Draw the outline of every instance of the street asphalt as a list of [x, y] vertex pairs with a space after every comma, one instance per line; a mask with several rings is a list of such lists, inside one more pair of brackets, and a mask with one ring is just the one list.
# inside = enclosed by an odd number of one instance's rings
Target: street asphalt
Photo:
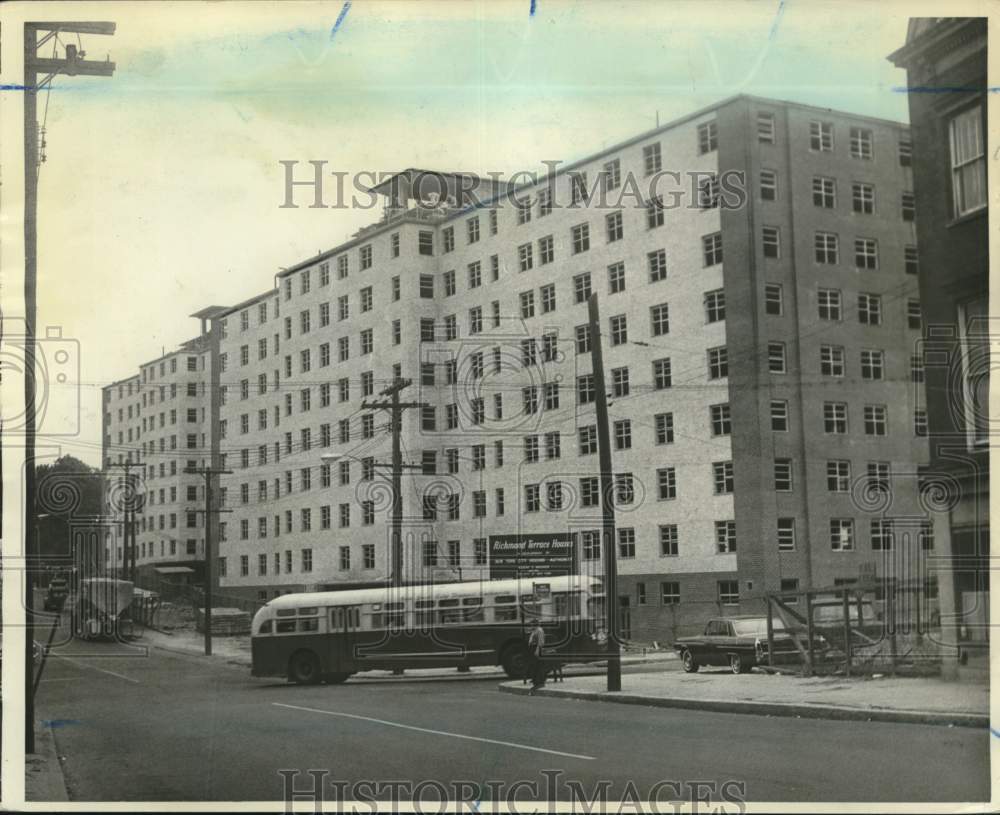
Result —
[[[724, 801], [824, 801], [975, 802], [989, 799], [988, 731], [909, 724], [829, 721], [612, 705], [498, 693], [496, 677], [430, 681], [351, 681], [339, 686], [293, 686], [280, 681], [252, 678], [246, 668], [218, 660], [157, 650], [128, 653], [119, 644], [75, 642], [51, 656], [38, 692], [37, 718], [53, 730], [71, 801], [281, 801], [287, 785], [280, 772], [297, 773], [295, 788], [311, 787], [310, 769], [324, 774], [327, 803], [337, 799], [335, 782], [382, 782], [383, 786], [348, 787], [348, 797], [391, 799], [390, 781], [409, 782], [396, 794], [434, 804], [443, 792], [472, 802], [512, 796], [519, 802], [548, 799], [553, 788], [561, 801], [591, 797], [604, 781], [608, 800], [655, 795], [662, 802], [701, 795]], [[657, 664], [628, 668], [622, 683], [627, 691], [630, 672], [677, 668]]]

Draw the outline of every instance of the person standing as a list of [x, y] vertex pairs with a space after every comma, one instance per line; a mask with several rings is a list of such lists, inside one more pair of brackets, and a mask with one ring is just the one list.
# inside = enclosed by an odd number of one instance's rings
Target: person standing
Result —
[[532, 620], [532, 630], [529, 639], [529, 649], [533, 659], [532, 667], [533, 679], [531, 691], [544, 686], [546, 678], [546, 670], [544, 660], [545, 632], [537, 618]]

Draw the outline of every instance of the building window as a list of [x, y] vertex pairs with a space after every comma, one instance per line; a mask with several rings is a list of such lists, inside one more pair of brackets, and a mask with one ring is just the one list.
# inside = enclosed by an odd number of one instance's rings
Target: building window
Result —
[[597, 434], [595, 425], [589, 425], [578, 428], [578, 454], [582, 456], [597, 453]]
[[841, 305], [842, 299], [840, 290], [824, 289], [819, 289], [817, 293], [818, 303], [818, 315], [820, 319], [840, 321], [841, 317]]
[[878, 268], [878, 250], [877, 241], [873, 239], [863, 238], [859, 238], [855, 240], [855, 264], [857, 268], [862, 269], [874, 270]]
[[697, 129], [698, 143], [699, 154], [705, 154], [716, 150], [718, 145], [717, 123], [713, 120], [699, 125]]
[[675, 605], [680, 603], [680, 586], [679, 582], [673, 581], [665, 581], [660, 583], [661, 591], [661, 601], [662, 605]]
[[624, 527], [617, 530], [619, 557], [623, 559], [631, 559], [635, 557], [636, 545], [636, 538], [635, 529], [630, 527]]
[[660, 249], [655, 251], [647, 253], [647, 258], [649, 273], [649, 283], [658, 282], [665, 279], [667, 274], [666, 261], [666, 254], [664, 249]]
[[847, 408], [847, 404], [839, 402], [826, 402], [823, 407], [824, 427], [824, 432], [828, 434], [846, 434], [848, 425]]
[[621, 182], [620, 165], [620, 160], [616, 158], [607, 162], [603, 166], [603, 171], [604, 185], [606, 190], [612, 190], [618, 188]]
[[829, 152], [833, 151], [833, 126], [831, 122], [813, 121], [810, 124], [810, 149], [814, 151]]
[[828, 492], [841, 493], [846, 493], [850, 491], [851, 468], [850, 461], [844, 460], [829, 460], [826, 466], [827, 486]]
[[433, 232], [427, 231], [420, 231], [418, 234], [418, 251], [420, 255], [433, 256]]
[[759, 183], [760, 197], [762, 201], [775, 201], [777, 198], [777, 175], [775, 171], [771, 170], [761, 170], [759, 176]]
[[587, 200], [587, 180], [586, 173], [582, 172], [578, 172], [570, 174], [571, 190], [571, 206], [575, 206]]
[[855, 213], [864, 214], [873, 214], [875, 207], [875, 191], [873, 185], [862, 183], [854, 183], [852, 186], [852, 208]]
[[775, 117], [773, 113], [767, 112], [758, 112], [757, 117], [757, 135], [759, 143], [775, 144]]
[[577, 376], [577, 390], [578, 404], [588, 404], [593, 402], [595, 398], [595, 392], [594, 379], [592, 374]]
[[674, 500], [677, 496], [676, 471], [675, 467], [666, 467], [657, 469], [657, 482], [658, 496], [659, 500]]
[[883, 436], [887, 435], [887, 408], [883, 405], [866, 405], [864, 408], [864, 429], [865, 435], [872, 436]]
[[466, 223], [467, 225], [467, 233], [468, 243], [470, 244], [478, 242], [480, 238], [480, 225], [478, 216], [469, 219]]
[[765, 313], [769, 315], [778, 316], [782, 315], [783, 311], [783, 288], [781, 284], [765, 284]]
[[981, 107], [976, 105], [952, 118], [949, 124], [949, 134], [954, 217], [959, 217], [978, 210], [986, 206], [986, 172]]
[[651, 330], [654, 337], [667, 335], [669, 332], [669, 305], [664, 303], [652, 306], [650, 310], [651, 320]]
[[792, 459], [780, 458], [774, 460], [774, 488], [776, 492], [791, 492], [793, 488]]
[[608, 267], [609, 294], [622, 293], [625, 289], [625, 267], [623, 262], [618, 262]]
[[919, 265], [917, 248], [913, 246], [906, 246], [904, 249], [904, 270], [906, 274], [917, 275], [919, 270]]
[[703, 259], [703, 266], [708, 267], [721, 263], [723, 260], [723, 255], [722, 236], [721, 231], [702, 237]]
[[699, 181], [698, 194], [698, 206], [702, 209], [713, 209], [718, 207], [720, 194], [718, 178], [716, 174], [712, 174]]
[[732, 460], [723, 462], [716, 462], [712, 463], [714, 491], [716, 495], [731, 494], [734, 490], [734, 473]]
[[656, 443], [660, 445], [673, 443], [674, 439], [673, 413], [661, 413], [654, 416], [654, 428]]
[[909, 137], [903, 136], [899, 136], [898, 149], [899, 165], [903, 167], [909, 167], [912, 163], [912, 143]]
[[836, 183], [834, 179], [826, 177], [817, 176], [812, 179], [812, 192], [814, 205], [820, 207], [833, 209], [836, 205]]
[[862, 293], [858, 295], [858, 318], [860, 323], [873, 326], [881, 324], [881, 296], [872, 294]]
[[739, 594], [739, 582], [736, 580], [724, 580], [718, 582], [718, 596], [720, 605], [738, 606], [740, 601]]
[[770, 405], [771, 427], [772, 431], [779, 432], [787, 432], [789, 428], [789, 423], [788, 404], [786, 400], [771, 400]]
[[901, 196], [901, 216], [904, 221], [911, 222], [915, 220], [915, 196], [913, 192], [903, 192]]
[[770, 373], [783, 374], [787, 372], [786, 365], [786, 347], [784, 343], [778, 342], [770, 342], [768, 345], [768, 369]]
[[707, 353], [708, 357], [708, 379], [713, 380], [723, 378], [728, 376], [728, 355], [726, 346], [708, 349]]
[[657, 142], [643, 147], [643, 158], [645, 173], [646, 176], [652, 175], [661, 171], [662, 167], [661, 150], [661, 144]]
[[611, 317], [609, 321], [610, 325], [610, 342], [611, 346], [617, 346], [622, 345], [628, 342], [627, 321], [626, 315], [617, 315]]
[[861, 368], [862, 378], [868, 380], [882, 380], [884, 377], [884, 352], [880, 350], [870, 350], [866, 349], [861, 351]]
[[780, 258], [780, 230], [776, 227], [766, 226], [762, 228], [762, 243], [763, 257], [775, 259]]
[[606, 215], [606, 230], [608, 243], [619, 241], [623, 238], [623, 226], [622, 213], [619, 211]]
[[533, 268], [533, 248], [531, 242], [518, 246], [519, 268], [521, 272], [525, 272]]
[[705, 293], [703, 299], [706, 316], [706, 322], [712, 323], [721, 321], [725, 319], [725, 294], [723, 289], [717, 289]]
[[850, 155], [855, 158], [867, 160], [873, 159], [873, 132], [869, 129], [853, 127], [850, 130]]
[[582, 554], [583, 560], [592, 561], [599, 560], [601, 556], [601, 548], [600, 533], [595, 530], [586, 530], [581, 533], [582, 543]]
[[832, 233], [822, 232], [817, 232], [814, 237], [814, 243], [815, 259], [817, 263], [826, 264], [834, 264], [838, 263], [839, 248], [837, 235]]
[[615, 445], [617, 450], [631, 449], [632, 444], [631, 425], [631, 421], [627, 419], [623, 420], [618, 420], [614, 422], [614, 431]]
[[663, 201], [662, 196], [656, 196], [647, 201], [646, 206], [647, 228], [652, 229], [665, 225], [665, 207]]
[[540, 264], [545, 265], [553, 262], [554, 258], [554, 238], [550, 235], [539, 239], [538, 245], [539, 245]]
[[830, 520], [829, 524], [831, 545], [832, 550], [837, 551], [850, 551], [854, 549], [854, 519], [835, 518]]
[[672, 383], [671, 364], [670, 358], [662, 358], [652, 361], [654, 389], [659, 390], [670, 388]]
[[590, 246], [589, 231], [589, 224], [585, 223], [572, 227], [571, 232], [573, 248], [573, 254], [578, 254], [583, 252], [589, 250]]
[[790, 551], [795, 549], [795, 518], [777, 518], [777, 545], [779, 551]]
[[731, 432], [731, 426], [730, 407], [728, 403], [713, 405], [710, 408], [711, 428], [713, 436], [728, 436]]
[[541, 303], [541, 313], [545, 314], [556, 310], [556, 293], [554, 284], [549, 284], [541, 287], [539, 291]]

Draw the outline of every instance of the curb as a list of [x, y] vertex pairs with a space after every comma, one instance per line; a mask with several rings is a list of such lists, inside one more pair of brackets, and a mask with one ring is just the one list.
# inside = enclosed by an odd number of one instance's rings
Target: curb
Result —
[[[202, 650], [192, 648], [188, 648], [178, 645], [166, 645], [149, 641], [145, 642], [146, 647], [188, 656], [201, 657], [206, 656]], [[224, 661], [229, 664], [236, 665], [243, 667], [250, 667], [251, 663], [249, 659], [245, 660], [214, 653], [209, 659], [219, 659]]]
[[36, 733], [35, 753], [25, 755], [25, 800], [32, 803], [51, 802], [69, 802], [70, 798], [63, 768], [56, 747], [53, 729], [49, 726], [38, 726]]
[[[837, 720], [947, 725], [988, 729], [990, 720], [988, 714], [944, 713], [925, 711], [874, 709], [870, 710], [822, 705], [790, 704], [766, 702], [737, 702], [721, 700], [674, 697], [664, 698], [616, 693], [612, 695], [603, 692], [577, 691], [542, 688], [533, 695], [600, 702], [727, 713]], [[498, 692], [530, 696], [528, 687], [502, 684], [498, 686]]]

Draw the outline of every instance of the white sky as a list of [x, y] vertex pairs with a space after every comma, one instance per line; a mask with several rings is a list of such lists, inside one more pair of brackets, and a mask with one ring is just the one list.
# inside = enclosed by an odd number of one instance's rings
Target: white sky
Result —
[[903, 43], [909, 14], [934, 14], [937, 5], [835, 2], [537, 2], [536, 14], [529, 16], [530, 2], [354, 2], [331, 37], [344, 3], [4, 4], [3, 36], [21, 37], [11, 19], [105, 19], [118, 23], [114, 37], [84, 36], [81, 41], [91, 60], [109, 55], [119, 65], [113, 79], [59, 78], [47, 104], [47, 153], [39, 188], [39, 326], [62, 326], [63, 335], [79, 341], [81, 383], [53, 389], [47, 421], [64, 424], [78, 398], [83, 411], [80, 436], [64, 440], [65, 451], [96, 465], [100, 459], [100, 388], [197, 333], [199, 325], [187, 315], [210, 304], [231, 305], [268, 288], [276, 271], [336, 245], [377, 216], [376, 211], [278, 209], [283, 199], [283, 160], [324, 159], [331, 170], [388, 172], [410, 166], [477, 172], [538, 170], [542, 159], [572, 160], [654, 126], [658, 111], [662, 122], [740, 91], [906, 121], [905, 75], [885, 59]]

